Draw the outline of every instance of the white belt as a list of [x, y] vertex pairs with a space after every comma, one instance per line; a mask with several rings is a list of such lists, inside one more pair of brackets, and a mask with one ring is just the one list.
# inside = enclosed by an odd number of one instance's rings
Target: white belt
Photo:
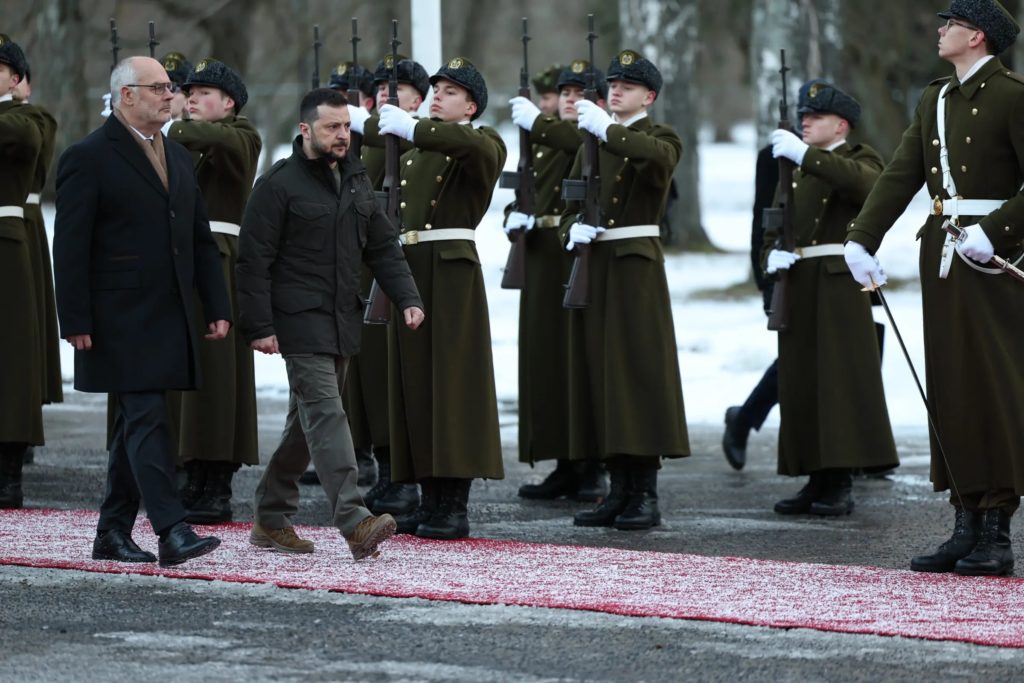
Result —
[[598, 234], [595, 241], [606, 241], [645, 237], [660, 237], [660, 227], [657, 225], [639, 225], [635, 226], [627, 226], [619, 228], [608, 229], [603, 232]]
[[24, 208], [21, 206], [0, 206], [0, 218], [9, 217], [24, 218]]
[[803, 247], [798, 247], [794, 250], [797, 255], [804, 259], [828, 256], [844, 256], [844, 244], [832, 243], [834, 244], [826, 244]]
[[29, 204], [36, 205], [40, 204], [40, 193], [30, 193], [25, 200], [25, 204]]
[[997, 210], [1004, 204], [1006, 200], [980, 200], [964, 199], [956, 197], [945, 199], [935, 197], [932, 202], [932, 214], [955, 217], [964, 216], [985, 216]]
[[539, 216], [536, 216], [534, 228], [555, 228], [559, 227], [561, 219], [561, 215], [543, 215]]
[[240, 226], [232, 223], [217, 221], [210, 221], [209, 223], [211, 232], [226, 234], [236, 236], [240, 236]]
[[451, 240], [462, 240], [475, 241], [475, 231], [470, 229], [449, 228], [449, 229], [410, 230], [399, 235], [400, 240], [403, 245], [413, 245], [424, 242]]

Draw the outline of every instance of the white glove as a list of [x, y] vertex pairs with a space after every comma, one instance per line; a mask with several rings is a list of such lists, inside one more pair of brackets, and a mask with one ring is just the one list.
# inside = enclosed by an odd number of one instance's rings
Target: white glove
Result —
[[364, 133], [365, 122], [372, 115], [365, 107], [359, 106], [348, 105], [348, 110], [351, 122], [351, 131], [361, 135]]
[[986, 263], [991, 260], [994, 254], [994, 247], [980, 225], [970, 225], [963, 229], [964, 239], [959, 243], [958, 248], [962, 254], [980, 263]]
[[388, 104], [384, 104], [380, 110], [380, 116], [379, 129], [382, 134], [392, 134], [410, 141], [414, 141], [415, 128], [418, 121], [412, 115], [396, 106]]
[[844, 257], [854, 279], [867, 289], [874, 289], [887, 283], [887, 278], [876, 257], [872, 256], [863, 245], [853, 241], [848, 241], [844, 248]]
[[788, 270], [795, 262], [802, 257], [793, 252], [774, 249], [769, 254], [767, 260], [767, 265], [766, 270], [768, 274], [773, 274], [780, 270]]
[[100, 113], [101, 117], [106, 119], [112, 114], [112, 110], [110, 105], [111, 101], [111, 95], [109, 92], [103, 94], [102, 98], [103, 102], [103, 109]]
[[770, 141], [772, 145], [772, 153], [774, 158], [784, 157], [789, 159], [798, 165], [801, 165], [809, 145], [801, 140], [798, 136], [791, 132], [781, 129], [777, 129], [770, 134]]
[[512, 121], [517, 126], [527, 131], [531, 131], [535, 121], [542, 113], [540, 109], [527, 98], [519, 96], [510, 99]]
[[535, 216], [516, 211], [511, 211], [508, 216], [505, 222], [504, 229], [507, 236], [511, 231], [524, 229], [528, 231], [534, 228]]
[[578, 115], [578, 128], [588, 131], [607, 143], [607, 129], [613, 122], [611, 116], [597, 105], [589, 100], [579, 100], [575, 105]]
[[571, 251], [576, 244], [588, 244], [594, 240], [598, 234], [603, 232], [607, 229], [601, 226], [596, 227], [581, 223], [575, 223], [570, 227], [569, 234], [569, 240], [566, 249]]

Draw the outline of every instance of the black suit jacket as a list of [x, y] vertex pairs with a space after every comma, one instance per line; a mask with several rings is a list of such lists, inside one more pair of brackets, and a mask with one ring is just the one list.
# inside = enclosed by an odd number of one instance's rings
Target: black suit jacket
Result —
[[75, 352], [75, 388], [93, 393], [197, 388], [200, 380], [197, 347], [198, 311], [194, 310], [192, 287], [198, 289], [207, 322], [230, 319], [230, 307], [221, 271], [220, 254], [210, 231], [204, 203], [196, 182], [190, 153], [183, 147], [164, 138], [169, 187], [167, 191], [131, 131], [112, 115], [104, 125], [64, 152], [58, 164], [54, 259], [55, 284], [61, 336], [91, 334], [93, 349]]

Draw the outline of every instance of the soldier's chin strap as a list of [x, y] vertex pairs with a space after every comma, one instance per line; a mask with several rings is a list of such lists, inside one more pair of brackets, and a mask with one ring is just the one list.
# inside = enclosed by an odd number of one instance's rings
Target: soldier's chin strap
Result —
[[902, 350], [925, 407], [931, 432], [933, 434], [948, 475], [950, 486], [959, 503], [961, 509], [966, 509], [958, 488], [954, 479], [951, 468], [943, 447], [931, 405], [928, 400], [914, 365], [881, 287], [875, 284], [872, 278], [872, 287], [864, 290], [873, 292], [877, 294]]

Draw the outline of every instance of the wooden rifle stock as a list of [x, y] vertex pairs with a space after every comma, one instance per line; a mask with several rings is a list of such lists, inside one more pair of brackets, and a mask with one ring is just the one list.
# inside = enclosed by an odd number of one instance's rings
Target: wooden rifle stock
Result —
[[[516, 173], [502, 173], [500, 187], [515, 187], [515, 197], [514, 210], [532, 216], [536, 211], [535, 200], [535, 190], [533, 182], [532, 147], [529, 131], [519, 127], [519, 159]], [[511, 244], [501, 284], [502, 289], [521, 289], [525, 288], [526, 272], [525, 227], [509, 231]], [[527, 29], [527, 20], [524, 16], [522, 23], [523, 62], [520, 74], [519, 96], [530, 100], [529, 75], [527, 57], [527, 44], [530, 39]]]
[[[792, 219], [793, 207], [793, 174], [796, 164], [784, 157], [779, 157], [779, 185], [777, 206], [771, 209], [766, 209], [764, 219], [765, 227], [774, 227], [780, 230], [777, 247], [782, 250], [791, 252], [795, 250], [796, 237]], [[789, 326], [788, 286], [788, 270], [779, 270], [776, 274], [768, 315], [768, 329], [772, 331], [785, 331]], [[780, 113], [779, 128], [793, 133], [793, 127], [788, 114], [786, 79], [785, 51], [781, 50], [782, 97], [779, 104]]]

